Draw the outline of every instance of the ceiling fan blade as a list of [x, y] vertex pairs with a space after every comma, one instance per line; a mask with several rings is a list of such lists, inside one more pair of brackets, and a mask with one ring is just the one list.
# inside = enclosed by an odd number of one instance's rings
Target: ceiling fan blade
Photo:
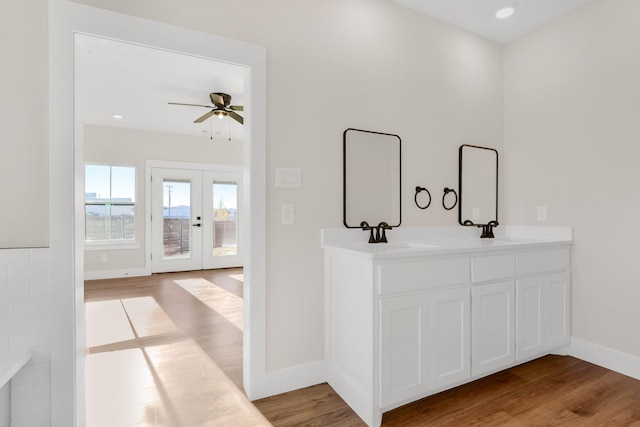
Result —
[[194, 119], [194, 123], [199, 123], [203, 122], [214, 114], [216, 110], [214, 109], [203, 115], [195, 120]]
[[229, 106], [228, 108], [235, 111], [244, 111], [244, 107], [242, 106]]
[[239, 115], [233, 111], [227, 111], [228, 115], [237, 121], [241, 124], [243, 124], [243, 118]]
[[168, 102], [168, 104], [173, 105], [192, 106], [202, 107], [209, 108], [215, 108], [212, 106], [203, 105], [197, 104], [180, 103], [172, 102]]

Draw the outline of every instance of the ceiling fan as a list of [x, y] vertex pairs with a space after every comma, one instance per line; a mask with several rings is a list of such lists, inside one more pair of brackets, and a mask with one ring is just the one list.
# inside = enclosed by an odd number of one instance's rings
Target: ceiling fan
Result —
[[200, 107], [211, 108], [212, 110], [206, 113], [195, 120], [194, 123], [199, 123], [203, 122], [213, 115], [215, 115], [221, 119], [227, 116], [232, 118], [241, 124], [243, 124], [243, 117], [236, 113], [236, 111], [243, 111], [243, 106], [238, 106], [230, 105], [231, 101], [231, 96], [225, 93], [215, 92], [217, 93], [210, 93], [209, 96], [211, 101], [214, 105], [212, 106], [196, 104], [180, 103], [170, 102], [167, 104], [176, 105], [195, 106]]

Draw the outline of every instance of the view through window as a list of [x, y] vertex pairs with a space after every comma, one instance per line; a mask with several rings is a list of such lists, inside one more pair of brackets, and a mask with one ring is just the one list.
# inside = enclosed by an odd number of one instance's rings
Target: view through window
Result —
[[85, 241], [112, 241], [135, 240], [136, 236], [135, 211], [135, 167], [127, 166], [120, 166], [85, 164]]

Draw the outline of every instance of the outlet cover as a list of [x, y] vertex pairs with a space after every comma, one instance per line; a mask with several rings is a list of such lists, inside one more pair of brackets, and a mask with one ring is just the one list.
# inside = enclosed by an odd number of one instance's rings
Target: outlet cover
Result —
[[289, 225], [294, 224], [294, 205], [290, 204], [283, 204], [282, 207], [282, 224]]
[[540, 221], [547, 221], [547, 207], [545, 206], [538, 206], [537, 209], [537, 220]]

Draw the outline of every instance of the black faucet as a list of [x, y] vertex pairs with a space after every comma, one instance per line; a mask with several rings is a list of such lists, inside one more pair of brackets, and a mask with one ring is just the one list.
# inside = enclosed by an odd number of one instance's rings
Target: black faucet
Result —
[[376, 231], [376, 236], [378, 243], [386, 243], [388, 242], [386, 236], [386, 230], [391, 230], [392, 226], [391, 228], [386, 222], [382, 222], [376, 227], [377, 233]]
[[499, 225], [497, 221], [490, 221], [485, 225], [478, 225], [479, 229], [481, 226], [482, 230], [482, 233], [480, 237], [483, 238], [494, 238], [493, 227], [497, 227]]
[[374, 236], [374, 229], [376, 228], [369, 226], [369, 225], [366, 221], [362, 221], [360, 225], [360, 226], [363, 230], [364, 231], [370, 231], [370, 234], [369, 243], [377, 243]]
[[373, 227], [369, 225], [366, 221], [361, 221], [360, 227], [365, 231], [370, 231], [369, 243], [388, 243], [386, 236], [386, 230], [393, 229], [386, 222], [382, 222], [377, 226]]

